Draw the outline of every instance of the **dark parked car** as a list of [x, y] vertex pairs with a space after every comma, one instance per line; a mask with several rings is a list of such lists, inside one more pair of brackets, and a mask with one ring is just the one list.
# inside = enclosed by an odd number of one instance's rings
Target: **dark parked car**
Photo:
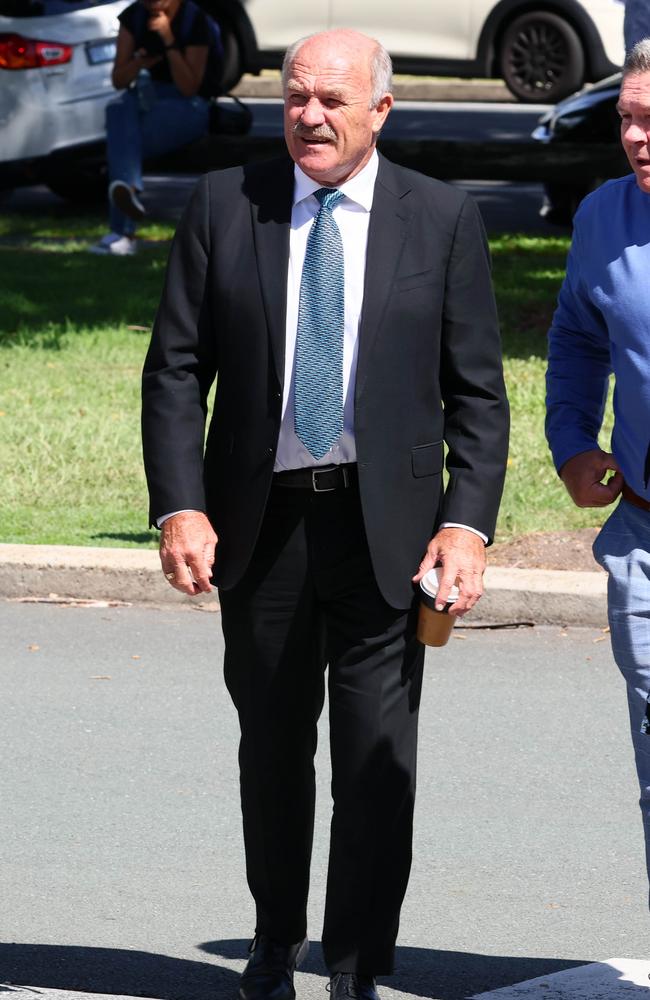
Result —
[[570, 223], [576, 209], [583, 197], [607, 179], [624, 175], [631, 170], [620, 143], [620, 120], [616, 108], [622, 75], [618, 73], [563, 100], [542, 117], [532, 135], [534, 140], [547, 146], [563, 164], [563, 177], [556, 175], [545, 183], [545, 200], [540, 213], [550, 222], [564, 224]]

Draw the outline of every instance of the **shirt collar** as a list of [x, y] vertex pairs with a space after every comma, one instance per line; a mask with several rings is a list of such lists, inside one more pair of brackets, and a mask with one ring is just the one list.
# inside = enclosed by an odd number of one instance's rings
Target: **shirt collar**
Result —
[[[376, 149], [368, 162], [358, 174], [337, 187], [348, 198], [360, 206], [366, 211], [370, 212], [372, 205], [375, 183], [378, 170], [378, 155]], [[298, 165], [294, 163], [294, 187], [293, 202], [294, 206], [313, 194], [317, 190], [323, 186], [305, 174]]]

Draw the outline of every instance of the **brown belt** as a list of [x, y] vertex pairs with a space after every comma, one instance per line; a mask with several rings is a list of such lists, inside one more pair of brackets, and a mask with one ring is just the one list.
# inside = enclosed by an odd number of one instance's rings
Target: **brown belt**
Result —
[[621, 493], [623, 499], [636, 507], [645, 511], [650, 511], [650, 501], [639, 496], [625, 483], [624, 484]]

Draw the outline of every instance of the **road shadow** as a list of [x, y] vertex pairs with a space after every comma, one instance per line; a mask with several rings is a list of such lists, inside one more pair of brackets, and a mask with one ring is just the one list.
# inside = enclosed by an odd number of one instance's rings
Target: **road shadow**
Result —
[[[380, 982], [401, 993], [438, 1000], [463, 1000], [476, 994], [588, 964], [589, 960], [565, 960], [556, 958], [500, 956], [409, 947], [398, 947], [396, 951], [394, 976], [382, 978]], [[239, 957], [247, 943], [239, 940], [223, 940], [205, 943], [199, 946], [203, 951], [216, 956], [231, 959]], [[310, 952], [300, 971], [328, 977], [319, 942], [310, 942]], [[618, 975], [612, 970], [613, 979]]]
[[[56, 945], [13, 943], [0, 943], [0, 983], [91, 993], [152, 997], [161, 1000], [227, 1000], [236, 997], [238, 974], [213, 962], [195, 961], [135, 950]], [[11, 990], [0, 987], [0, 993], [6, 993], [8, 1000]], [[247, 947], [242, 941], [242, 957]]]
[[[11, 984], [0, 988], [8, 999], [14, 985], [94, 993], [152, 997], [164, 1000], [235, 1000], [239, 974], [219, 964], [218, 958], [245, 960], [250, 939], [228, 939], [206, 942], [196, 947], [212, 960], [196, 961], [134, 950], [20, 943], [0, 943], [0, 983]], [[418, 948], [398, 947], [396, 957], [396, 974], [382, 981], [389, 987], [404, 994], [441, 1000], [462, 1000], [473, 995], [583, 965], [588, 962], [539, 957], [499, 956]], [[323, 977], [323, 1000], [327, 997], [325, 989], [327, 975], [319, 942], [313, 942], [301, 971]], [[618, 980], [618, 973], [612, 969], [612, 983]]]
[[157, 543], [159, 539], [159, 533], [156, 531], [131, 532], [101, 532], [90, 535], [93, 540], [101, 540], [99, 539], [129, 542], [139, 544], [144, 544], [149, 542], [153, 542]]

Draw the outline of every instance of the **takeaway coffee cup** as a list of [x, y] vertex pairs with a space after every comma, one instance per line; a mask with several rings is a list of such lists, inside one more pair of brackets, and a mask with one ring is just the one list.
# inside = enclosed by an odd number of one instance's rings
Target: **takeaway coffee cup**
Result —
[[441, 566], [427, 572], [420, 582], [420, 604], [417, 631], [417, 637], [419, 641], [428, 646], [440, 647], [446, 644], [456, 620], [456, 616], [449, 614], [449, 607], [458, 599], [459, 591], [456, 585], [452, 586], [448, 596], [448, 600], [443, 610], [438, 612], [435, 608], [435, 602], [442, 570]]

